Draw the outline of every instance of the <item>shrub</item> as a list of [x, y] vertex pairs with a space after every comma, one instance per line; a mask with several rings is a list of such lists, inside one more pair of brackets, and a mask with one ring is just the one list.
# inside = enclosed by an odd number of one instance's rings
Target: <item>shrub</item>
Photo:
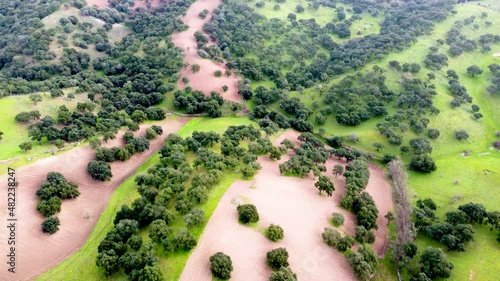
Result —
[[338, 243], [338, 242], [341, 238], [340, 233], [335, 229], [329, 228], [325, 228], [323, 234], [322, 232], [322, 236], [324, 243], [331, 247], [336, 247]]
[[61, 211], [61, 199], [57, 197], [53, 197], [47, 200], [42, 200], [38, 203], [36, 208], [43, 216], [48, 217], [53, 215]]
[[272, 281], [296, 281], [297, 279], [297, 275], [291, 271], [291, 269], [287, 267], [282, 267], [278, 270], [273, 272], [271, 275], [269, 280]]
[[340, 213], [335, 213], [335, 211], [332, 215], [332, 224], [337, 227], [342, 226], [344, 222], [344, 216]]
[[60, 220], [56, 217], [50, 217], [46, 219], [45, 219], [41, 225], [42, 229], [43, 232], [46, 233], [53, 234], [59, 230]]
[[435, 171], [437, 167], [433, 160], [429, 155], [425, 154], [419, 154], [421, 155], [416, 155], [412, 156], [410, 163], [410, 169], [421, 172], [428, 173]]
[[267, 262], [268, 266], [274, 270], [278, 270], [282, 267], [286, 267], [289, 265], [288, 260], [289, 255], [286, 249], [284, 248], [279, 248], [272, 250], [267, 253]]
[[456, 131], [455, 132], [455, 136], [457, 140], [465, 140], [469, 138], [469, 135], [467, 131], [463, 130], [458, 130]]
[[271, 224], [267, 229], [266, 232], [266, 237], [271, 240], [271, 241], [276, 242], [283, 239], [284, 237], [284, 232], [282, 228], [278, 225]]
[[88, 164], [87, 169], [88, 172], [94, 180], [105, 181], [109, 180], [112, 177], [111, 168], [109, 164], [103, 161], [92, 161]]
[[232, 262], [231, 258], [227, 255], [221, 252], [218, 252], [210, 257], [211, 266], [210, 267], [213, 276], [220, 279], [227, 280], [231, 278], [231, 273], [233, 269]]
[[252, 204], [245, 204], [237, 206], [237, 209], [239, 217], [239, 221], [244, 224], [259, 222], [259, 215], [257, 211], [256, 206]]
[[222, 72], [220, 70], [216, 70], [214, 73], [215, 77], [221, 77], [222, 76]]
[[142, 245], [143, 241], [141, 236], [135, 235], [134, 235], [128, 239], [128, 243], [129, 245], [132, 250], [139, 250]]

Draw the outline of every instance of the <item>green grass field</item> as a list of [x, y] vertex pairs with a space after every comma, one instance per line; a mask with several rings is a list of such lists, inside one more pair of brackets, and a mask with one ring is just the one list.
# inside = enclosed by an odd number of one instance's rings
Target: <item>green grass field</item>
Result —
[[[145, 171], [159, 162], [159, 155], [157, 154], [142, 165], [135, 174], [117, 188], [107, 206], [86, 242], [79, 250], [59, 264], [37, 278], [38, 281], [47, 280], [66, 280], [70, 281], [77, 280], [87, 281], [96, 280], [126, 280], [126, 274], [120, 273], [116, 274], [111, 277], [105, 277], [103, 271], [95, 265], [95, 260], [97, 256], [97, 247], [108, 231], [112, 229], [114, 216], [123, 204], [129, 204], [139, 196], [134, 181], [136, 175]], [[234, 125], [249, 125], [255, 123], [245, 118], [222, 117], [217, 119], [201, 118], [195, 118], [188, 122], [178, 133], [181, 137], [186, 137], [190, 135], [195, 131], [213, 131], [221, 133], [229, 126]], [[163, 249], [159, 249], [157, 253], [161, 258], [160, 263], [164, 276], [168, 277], [168, 280], [178, 280], [186, 262], [191, 252], [181, 252], [167, 255], [166, 257], [163, 253]], [[239, 178], [239, 174], [234, 172], [226, 172], [220, 183], [211, 191], [208, 202], [200, 207], [205, 211], [207, 218], [207, 222], [215, 210], [221, 197], [233, 182]], [[198, 239], [201, 235], [206, 224], [192, 230], [193, 235]], [[183, 225], [181, 216], [171, 225], [175, 228]], [[146, 242], [149, 240], [146, 229], [142, 229], [140, 234]]]
[[[70, 110], [75, 110], [77, 102], [82, 102], [87, 100], [86, 95], [75, 95], [75, 100], [69, 100], [65, 97], [51, 98], [48, 93], [42, 95], [43, 101], [35, 105], [30, 101], [28, 95], [4, 97], [0, 99], [0, 112], [3, 112], [0, 116], [0, 131], [4, 132], [3, 138], [0, 142], [0, 149], [2, 152], [0, 156], [0, 175], [6, 173], [7, 167], [11, 167], [16, 168], [29, 163], [28, 159], [32, 158], [35, 160], [53, 155], [47, 151], [54, 147], [43, 140], [40, 145], [36, 142], [33, 143], [33, 149], [26, 153], [18, 147], [21, 142], [29, 141], [27, 125], [20, 125], [15, 121], [15, 117], [19, 112], [37, 110], [40, 112], [42, 117], [49, 116], [56, 118], [59, 106], [64, 105]], [[64, 91], [66, 94], [73, 91], [71, 88]]]

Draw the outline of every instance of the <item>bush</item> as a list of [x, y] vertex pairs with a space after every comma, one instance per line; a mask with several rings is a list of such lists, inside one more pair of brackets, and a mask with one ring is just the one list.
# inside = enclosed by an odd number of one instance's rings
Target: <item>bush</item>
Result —
[[324, 243], [331, 247], [336, 247], [338, 243], [338, 242], [341, 238], [340, 233], [335, 229], [329, 228], [325, 228], [323, 234], [322, 232], [322, 236]]
[[451, 272], [454, 267], [452, 263], [448, 260], [444, 252], [439, 248], [433, 248], [429, 247], [429, 248], [425, 250], [423, 254], [421, 255], [419, 263], [421, 271], [430, 279], [443, 278], [448, 278], [451, 276]]
[[42, 229], [43, 232], [46, 233], [53, 234], [59, 230], [60, 220], [56, 217], [50, 217], [46, 219], [45, 219], [41, 225]]
[[233, 270], [232, 261], [230, 257], [221, 252], [218, 252], [210, 257], [211, 266], [210, 267], [213, 276], [220, 279], [226, 280], [230, 279], [232, 270]]
[[239, 217], [239, 222], [244, 223], [242, 224], [254, 223], [259, 221], [259, 215], [257, 211], [256, 206], [252, 204], [245, 204], [237, 206], [237, 209]]
[[282, 228], [278, 225], [271, 224], [266, 231], [266, 237], [271, 240], [271, 241], [276, 242], [283, 239], [284, 237], [284, 232]]
[[332, 215], [332, 224], [337, 227], [342, 226], [344, 222], [344, 216], [340, 213], [335, 213], [335, 211]]
[[284, 248], [279, 248], [272, 250], [267, 253], [267, 262], [268, 266], [274, 270], [278, 270], [282, 267], [286, 267], [289, 265], [288, 260], [289, 255], [286, 249]]
[[205, 216], [205, 212], [201, 209], [197, 208], [193, 208], [188, 214], [184, 216], [184, 222], [188, 228], [194, 227], [202, 224], [206, 221]]
[[421, 155], [416, 155], [412, 156], [410, 163], [410, 169], [413, 170], [428, 173], [435, 171], [437, 167], [433, 160], [429, 155], [425, 154], [419, 154]]
[[36, 208], [43, 216], [48, 217], [53, 215], [61, 211], [61, 199], [57, 197], [53, 197], [47, 200], [42, 200], [38, 203]]
[[134, 235], [128, 239], [128, 243], [129, 245], [132, 250], [139, 250], [142, 245], [143, 241], [141, 236], [135, 235]]
[[272, 281], [296, 281], [297, 279], [297, 275], [291, 271], [291, 269], [287, 267], [282, 267], [278, 270], [273, 272], [271, 275], [269, 280]]
[[103, 161], [92, 161], [88, 164], [87, 169], [88, 172], [94, 180], [105, 181], [106, 181], [112, 178], [111, 168], [109, 164]]
[[222, 72], [219, 70], [218, 70], [214, 72], [215, 77], [221, 77], [222, 76]]
[[455, 136], [457, 140], [465, 140], [469, 138], [469, 133], [468, 135], [467, 131], [463, 130], [459, 130], [455, 131]]

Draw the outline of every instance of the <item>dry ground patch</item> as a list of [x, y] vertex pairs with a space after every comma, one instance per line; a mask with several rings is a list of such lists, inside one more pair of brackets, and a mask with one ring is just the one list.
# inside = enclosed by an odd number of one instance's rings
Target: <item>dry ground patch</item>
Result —
[[[151, 141], [150, 149], [143, 153], [133, 155], [131, 159], [125, 162], [115, 162], [111, 164], [113, 176], [112, 180], [108, 182], [93, 181], [86, 171], [86, 166], [94, 157], [94, 153], [89, 146], [77, 148], [53, 157], [43, 159], [31, 165], [22, 167], [16, 171], [16, 177], [19, 184], [17, 191], [16, 217], [18, 218], [16, 240], [17, 274], [2, 274], [1, 281], [20, 280], [31, 280], [36, 276], [46, 271], [76, 251], [86, 240], [107, 204], [116, 187], [126, 180], [140, 165], [159, 150], [164, 145], [164, 137], [179, 130], [188, 121], [186, 117], [156, 123], [162, 126], [164, 134], [155, 140]], [[52, 236], [42, 233], [40, 225], [44, 218], [36, 210], [36, 205], [39, 201], [35, 194], [46, 177], [47, 173], [54, 171], [60, 172], [70, 181], [78, 183], [81, 194], [79, 198], [72, 200], [64, 200], [62, 204], [62, 211], [57, 215], [61, 222], [60, 230]], [[7, 221], [7, 201], [6, 196], [0, 196], [0, 220]], [[120, 146], [122, 131], [113, 142], [109, 142], [106, 146]], [[0, 231], [0, 241], [7, 241], [7, 231]], [[144, 135], [145, 129], [152, 125], [142, 125], [137, 134]], [[0, 270], [7, 273], [7, 264], [2, 262]], [[2, 243], [1, 252], [7, 253], [7, 243]], [[6, 186], [8, 178], [2, 177], [0, 182]]]
[[[211, 19], [213, 10], [223, 1], [217, 0], [200, 0], [192, 4], [182, 20], [189, 28], [185, 31], [173, 34], [173, 43], [184, 51], [185, 55], [184, 61], [188, 66], [181, 70], [181, 75], [189, 78], [189, 85], [195, 90], [203, 91], [207, 94], [213, 91], [220, 92], [224, 99], [239, 102], [241, 99], [238, 93], [238, 77], [234, 75], [227, 76], [223, 74], [221, 77], [215, 77], [214, 72], [218, 70], [224, 73], [227, 69], [224, 65], [208, 59], [201, 58], [197, 53], [197, 45], [193, 34], [197, 31], [202, 31], [203, 25]], [[204, 20], [199, 17], [199, 13], [207, 8], [210, 12]], [[201, 69], [195, 73], [192, 72], [190, 65], [199, 64]], [[222, 85], [228, 85], [228, 92], [222, 92]], [[178, 86], [181, 87], [187, 86], [179, 79]]]
[[[341, 230], [354, 235], [354, 215], [339, 207], [340, 196], [345, 193], [344, 181], [343, 177], [335, 178], [331, 172], [334, 165], [343, 162], [332, 160], [327, 161], [328, 175], [334, 183], [336, 190], [333, 197], [319, 196], [312, 177], [306, 178], [284, 177], [280, 175], [278, 163], [272, 161], [267, 156], [258, 158], [263, 168], [252, 181], [237, 180], [224, 195], [204, 231], [195, 250], [191, 255], [181, 276], [181, 280], [212, 280], [209, 266], [209, 257], [220, 250], [232, 257], [234, 270], [232, 276], [232, 280], [268, 280], [271, 272], [265, 263], [266, 252], [277, 247], [286, 247], [290, 255], [290, 266], [300, 280], [355, 280], [354, 274], [342, 254], [324, 244], [321, 237], [324, 228], [330, 226], [329, 219], [333, 212], [341, 212], [345, 218], [345, 223]], [[383, 254], [387, 240], [387, 223], [383, 217], [387, 211], [393, 207], [390, 195], [390, 186], [385, 179], [385, 171], [373, 165], [369, 168], [371, 175], [367, 190], [373, 196], [380, 211], [378, 220], [379, 228], [374, 248], [379, 254]], [[239, 224], [236, 209], [237, 204], [242, 202], [255, 204], [261, 217], [257, 227], [249, 227]], [[274, 243], [265, 238], [262, 231], [272, 223], [280, 225], [284, 229], [285, 237], [281, 242]], [[290, 131], [280, 136], [275, 142], [275, 146], [285, 138], [296, 141], [298, 133]], [[282, 158], [279, 162], [285, 162], [291, 155]]]

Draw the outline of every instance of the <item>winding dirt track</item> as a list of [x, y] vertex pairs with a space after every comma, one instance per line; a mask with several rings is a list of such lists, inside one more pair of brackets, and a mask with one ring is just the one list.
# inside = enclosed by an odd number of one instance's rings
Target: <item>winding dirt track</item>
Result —
[[[190, 28], [182, 32], [173, 34], [173, 43], [178, 47], [184, 50], [185, 55], [184, 62], [189, 65], [181, 70], [181, 75], [189, 78], [189, 85], [195, 90], [203, 91], [207, 95], [212, 91], [220, 92], [224, 99], [240, 102], [241, 98], [238, 94], [238, 77], [234, 74], [228, 77], [224, 73], [227, 68], [223, 65], [211, 60], [201, 58], [197, 53], [197, 45], [194, 36], [195, 31], [203, 31], [203, 25], [211, 19], [214, 9], [223, 2], [220, 0], [198, 0], [190, 6], [186, 14], [181, 20]], [[196, 73], [192, 73], [190, 65], [199, 64], [201, 69]], [[205, 9], [210, 11], [204, 20], [199, 17], [199, 13]], [[224, 74], [218, 78], [213, 75], [216, 70], [219, 70]], [[182, 88], [186, 86], [180, 79], [177, 85]], [[223, 93], [222, 89], [223, 84], [228, 86], [228, 91]]]
[[[180, 279], [186, 281], [195, 280], [199, 281], [212, 280], [209, 262], [209, 257], [220, 250], [232, 257], [233, 265], [232, 280], [268, 280], [271, 272], [265, 263], [265, 256], [269, 250], [280, 247], [286, 247], [290, 255], [289, 261], [291, 269], [297, 274], [299, 280], [356, 280], [351, 269], [342, 254], [324, 244], [321, 237], [324, 227], [330, 226], [328, 220], [333, 212], [341, 212], [346, 219], [342, 229], [353, 236], [355, 216], [339, 207], [340, 196], [345, 193], [345, 186], [343, 177], [335, 178], [331, 172], [335, 164], [345, 164], [345, 162], [331, 160], [327, 161], [328, 175], [336, 187], [333, 197], [319, 196], [312, 177], [302, 179], [293, 177], [284, 177], [280, 175], [278, 162], [272, 162], [266, 155], [258, 159], [263, 168], [252, 181], [236, 180], [225, 193], [205, 229], [196, 248], [189, 258]], [[380, 211], [378, 222], [380, 228], [376, 233], [374, 248], [379, 254], [383, 254], [387, 240], [387, 225], [383, 216], [392, 206], [390, 186], [385, 179], [385, 172], [381, 168], [371, 165], [370, 170], [371, 175], [367, 190], [373, 196]], [[236, 205], [242, 202], [248, 202], [256, 205], [260, 215], [257, 230], [240, 225], [237, 218]], [[285, 239], [275, 244], [265, 238], [261, 231], [271, 223], [278, 224], [284, 229]], [[275, 140], [275, 145], [287, 138], [295, 142], [299, 133], [288, 131]], [[291, 155], [283, 157], [279, 163], [286, 161]]]
[[[8, 249], [7, 240], [8, 234], [4, 225], [8, 218], [7, 209], [7, 177], [0, 178], [2, 193], [0, 197], [0, 220], [2, 224], [0, 235], [0, 252], [2, 256], [0, 264], [0, 280], [4, 281], [19, 280], [30, 280], [54, 266], [75, 252], [80, 246], [84, 244], [116, 188], [136, 171], [139, 166], [159, 150], [164, 143], [164, 138], [170, 133], [176, 132], [186, 124], [189, 118], [180, 118], [173, 120], [167, 120], [157, 124], [163, 127], [164, 134], [155, 140], [151, 141], [150, 149], [143, 153], [134, 155], [131, 159], [125, 162], [115, 162], [111, 164], [113, 176], [112, 180], [108, 182], [93, 181], [86, 171], [87, 163], [94, 159], [94, 153], [89, 146], [80, 147], [55, 156], [43, 159], [32, 164], [21, 168], [16, 171], [16, 177], [19, 184], [16, 196], [16, 215], [17, 219], [16, 238], [16, 274], [7, 274], [6, 254]], [[44, 218], [36, 210], [38, 199], [35, 195], [41, 184], [46, 178], [47, 173], [53, 171], [61, 172], [70, 181], [78, 183], [81, 194], [79, 198], [71, 200], [63, 200], [61, 212], [57, 214], [61, 222], [60, 230], [52, 235], [42, 233], [40, 225]], [[116, 139], [104, 145], [108, 147], [121, 145], [121, 137], [124, 132], [120, 132]], [[145, 129], [152, 125], [143, 125], [136, 135], [145, 135]]]

